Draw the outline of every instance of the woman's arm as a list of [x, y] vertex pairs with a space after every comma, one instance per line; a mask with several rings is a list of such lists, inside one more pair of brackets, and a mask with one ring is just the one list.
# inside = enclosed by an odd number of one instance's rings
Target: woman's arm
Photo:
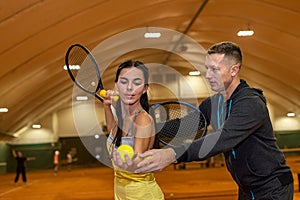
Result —
[[134, 129], [135, 134], [133, 135], [135, 136], [134, 141], [134, 147], [135, 153], [142, 153], [152, 148], [153, 148], [155, 136], [155, 129], [154, 122], [152, 118], [149, 114], [144, 111], [142, 111], [137, 117], [134, 123], [135, 124]]
[[113, 95], [113, 91], [111, 90], [107, 90], [106, 94], [106, 98], [104, 98], [103, 105], [104, 105], [105, 117], [107, 129], [109, 131], [115, 126], [116, 122], [113, 114], [112, 109], [115, 109], [110, 107], [112, 107]]
[[134, 131], [135, 135], [134, 142], [134, 150], [135, 154], [132, 160], [126, 155], [125, 154], [125, 158], [126, 162], [123, 162], [119, 155], [120, 154], [115, 151], [113, 153], [113, 158], [115, 165], [122, 169], [133, 172], [137, 167], [136, 168], [137, 163], [141, 162], [143, 160], [138, 155], [152, 148], [154, 144], [155, 136], [155, 131], [154, 122], [152, 118], [149, 114], [144, 111], [142, 111], [136, 118], [134, 124]]

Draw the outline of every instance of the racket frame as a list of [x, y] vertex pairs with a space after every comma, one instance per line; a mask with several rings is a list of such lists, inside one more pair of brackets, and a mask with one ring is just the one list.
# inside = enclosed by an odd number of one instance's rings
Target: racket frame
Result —
[[[165, 101], [167, 102], [162, 102], [154, 104], [151, 106], [151, 110], [152, 108], [154, 113], [155, 113], [155, 110], [161, 106], [163, 106], [167, 104], [176, 104], [185, 106], [190, 108], [198, 112], [199, 114], [199, 120], [204, 120], [204, 126], [203, 126], [196, 131], [203, 129], [201, 137], [200, 137], [195, 140], [194, 141], [198, 140], [206, 135], [207, 131], [207, 121], [204, 115], [199, 108], [191, 104], [185, 102], [179, 101]], [[168, 146], [173, 146], [175, 145], [170, 145], [169, 143], [165, 141], [160, 139], [162, 137], [158, 136], [158, 139], [161, 144]], [[158, 133], [158, 134], [162, 134], [160, 130]], [[175, 134], [175, 138], [177, 134], [178, 133]], [[183, 118], [183, 117], [179, 119], [179, 120]], [[168, 121], [164, 122], [165, 123]]]
[[[98, 91], [104, 89], [102, 82], [100, 73], [98, 65], [92, 53], [84, 46], [80, 44], [72, 44], [68, 49], [65, 56], [65, 62], [67, 69], [69, 75], [72, 80], [79, 88], [85, 92], [94, 96], [102, 102], [103, 102], [103, 98], [98, 94]], [[88, 90], [81, 85], [76, 79], [76, 78], [73, 74], [69, 64], [69, 58], [70, 54], [74, 47], [75, 48], [78, 47], [82, 49], [93, 63], [98, 80], [97, 86], [95, 90], [96, 91], [92, 91]], [[81, 68], [81, 65], [80, 66]]]

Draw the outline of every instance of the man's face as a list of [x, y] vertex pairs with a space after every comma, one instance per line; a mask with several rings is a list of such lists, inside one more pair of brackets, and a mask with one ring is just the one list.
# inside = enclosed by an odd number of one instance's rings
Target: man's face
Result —
[[233, 66], [233, 61], [226, 58], [224, 58], [224, 54], [220, 54], [214, 53], [216, 54], [211, 54], [206, 56], [205, 65], [207, 71], [205, 77], [208, 81], [212, 90], [216, 92], [224, 92], [230, 84], [232, 81], [231, 70], [232, 64]]
[[18, 151], [18, 153], [17, 151], [18, 157], [22, 157], [22, 152]]

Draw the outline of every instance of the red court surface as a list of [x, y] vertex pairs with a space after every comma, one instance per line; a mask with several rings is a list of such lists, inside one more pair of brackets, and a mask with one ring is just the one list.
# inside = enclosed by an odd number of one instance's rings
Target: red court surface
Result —
[[[4, 200], [86, 200], [113, 199], [113, 173], [112, 169], [103, 167], [91, 168], [81, 168], [77, 167], [69, 171], [61, 168], [57, 176], [55, 177], [52, 170], [30, 171], [27, 173], [28, 181], [27, 185], [23, 185], [19, 180], [18, 186], [13, 184], [14, 174], [11, 173], [0, 176], [0, 199]], [[170, 199], [193, 200], [197, 199], [204, 200], [233, 200], [237, 199], [237, 187], [224, 167], [204, 168], [200, 168], [198, 163], [190, 163], [185, 170], [174, 170], [173, 166], [169, 167], [162, 172], [156, 173], [156, 178], [164, 193], [166, 199]], [[298, 179], [297, 175], [300, 170], [300, 157], [288, 157], [287, 160], [292, 169], [295, 181], [295, 200], [300, 200], [300, 194], [298, 188]]]

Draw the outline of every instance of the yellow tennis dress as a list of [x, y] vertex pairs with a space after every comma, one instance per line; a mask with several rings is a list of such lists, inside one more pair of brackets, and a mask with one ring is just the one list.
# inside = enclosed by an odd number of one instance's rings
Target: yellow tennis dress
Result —
[[[119, 169], [114, 165], [114, 199], [117, 200], [164, 200], [164, 195], [162, 191], [158, 185], [156, 181], [153, 173], [143, 173], [137, 174], [126, 171]], [[113, 137], [111, 132], [108, 138], [107, 143], [108, 150], [111, 154], [111, 151]]]

